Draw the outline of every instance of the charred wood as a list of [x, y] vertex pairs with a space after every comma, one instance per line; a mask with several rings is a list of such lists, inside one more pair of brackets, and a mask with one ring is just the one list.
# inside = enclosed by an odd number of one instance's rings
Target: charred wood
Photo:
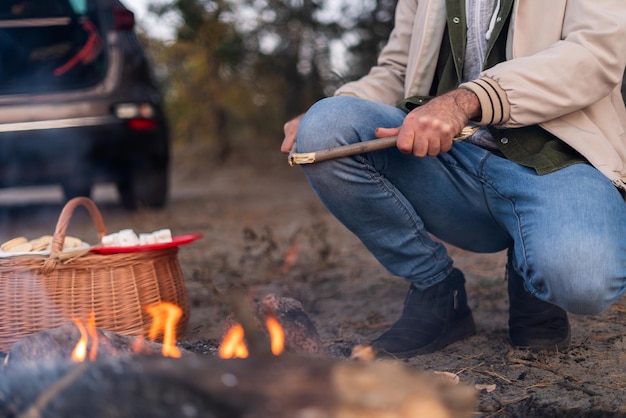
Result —
[[[64, 362], [71, 358], [72, 351], [81, 337], [79, 329], [71, 322], [58, 327], [38, 332], [20, 340], [13, 345], [5, 358], [3, 368], [22, 367], [37, 367], [43, 363]], [[103, 329], [96, 328], [97, 342], [90, 339], [86, 351], [91, 351], [97, 343], [96, 353], [97, 358], [142, 354], [146, 355], [153, 354], [161, 355], [162, 344], [133, 336], [124, 335]], [[181, 349], [182, 355], [191, 355], [191, 353]]]
[[254, 418], [258, 417], [287, 418], [299, 417], [326, 418], [406, 417], [455, 418], [471, 417], [475, 406], [475, 390], [462, 385], [453, 385], [429, 373], [421, 373], [398, 362], [383, 362], [365, 363], [317, 357], [284, 355], [230, 360], [192, 356], [176, 359], [151, 356], [109, 357], [89, 363], [43, 363], [37, 367], [16, 367], [5, 370], [0, 376], [0, 414], [22, 418], [47, 417], [187, 417]]
[[313, 322], [303, 308], [302, 304], [296, 299], [269, 294], [250, 303], [242, 294], [231, 293], [231, 305], [234, 313], [227, 319], [224, 334], [236, 323], [240, 323], [245, 329], [246, 340], [252, 354], [256, 353], [254, 347], [263, 347], [257, 350], [256, 354], [268, 353], [269, 347], [269, 336], [266, 328], [262, 325], [268, 316], [274, 316], [283, 328], [285, 340], [285, 352], [306, 355], [327, 355], [326, 350], [320, 338], [317, 330]]

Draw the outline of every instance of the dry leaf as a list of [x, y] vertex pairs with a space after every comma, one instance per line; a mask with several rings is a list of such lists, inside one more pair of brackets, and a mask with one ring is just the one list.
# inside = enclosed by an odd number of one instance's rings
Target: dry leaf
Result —
[[493, 392], [496, 388], [496, 385], [494, 384], [476, 384], [475, 387], [476, 390], [480, 391], [484, 390], [488, 393], [489, 393]]
[[453, 373], [448, 372], [444, 372], [436, 371], [432, 373], [437, 376], [443, 380], [448, 383], [455, 384], [459, 384], [460, 380], [459, 376]]

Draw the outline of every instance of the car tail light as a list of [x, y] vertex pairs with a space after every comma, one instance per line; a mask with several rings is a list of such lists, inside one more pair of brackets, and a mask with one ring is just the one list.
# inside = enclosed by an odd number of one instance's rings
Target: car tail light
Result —
[[140, 131], [154, 130], [158, 127], [158, 122], [155, 118], [156, 113], [154, 107], [149, 103], [123, 103], [116, 105], [113, 109], [113, 113], [119, 118], [125, 120], [129, 128]]
[[147, 119], [155, 117], [155, 110], [153, 106], [149, 103], [121, 103], [114, 106], [113, 112], [117, 117], [121, 119], [142, 118]]
[[135, 24], [135, 20], [134, 13], [118, 3], [113, 6], [113, 11], [114, 25], [116, 30], [132, 30]]
[[157, 121], [154, 119], [148, 119], [134, 118], [127, 121], [128, 126], [133, 130], [138, 131], [149, 131], [153, 130], [157, 128]]

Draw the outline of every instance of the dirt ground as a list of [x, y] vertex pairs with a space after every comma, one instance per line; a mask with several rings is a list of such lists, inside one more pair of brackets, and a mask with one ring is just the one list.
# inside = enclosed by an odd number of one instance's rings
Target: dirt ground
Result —
[[[237, 284], [260, 296], [269, 293], [296, 298], [313, 321], [330, 356], [347, 357], [355, 344], [365, 344], [386, 329], [398, 317], [408, 285], [400, 279], [387, 273], [353, 236], [326, 211], [309, 188], [298, 167], [289, 167], [284, 156], [273, 150], [259, 151], [253, 164], [248, 157], [219, 167], [206, 163], [211, 160], [198, 149], [175, 155], [170, 205], [164, 210], [141, 210], [133, 214], [117, 207], [115, 193], [105, 188], [93, 195], [110, 232], [130, 227], [141, 233], [169, 227], [174, 234], [203, 233], [205, 238], [180, 248], [179, 257], [189, 296], [191, 319], [181, 345], [204, 355], [213, 355], [222, 333], [229, 310], [223, 295], [230, 284]], [[535, 353], [512, 348], [507, 341], [508, 306], [504, 276], [505, 253], [479, 255], [448, 247], [458, 266], [466, 275], [469, 298], [477, 326], [477, 334], [472, 338], [452, 344], [440, 352], [412, 358], [405, 362], [414, 368], [456, 373], [464, 385], [482, 385], [476, 410], [476, 417], [626, 417], [626, 299], [621, 300], [602, 315], [587, 317], [571, 316], [572, 346], [563, 353]], [[21, 235], [33, 237], [52, 232], [62, 204], [53, 197], [45, 201], [0, 201], [0, 241]], [[94, 239], [95, 233], [86, 214], [76, 213], [67, 232], [89, 241]]]

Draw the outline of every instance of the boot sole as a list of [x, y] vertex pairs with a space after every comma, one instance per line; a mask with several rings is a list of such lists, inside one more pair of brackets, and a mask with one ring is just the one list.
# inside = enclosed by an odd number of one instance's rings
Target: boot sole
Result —
[[438, 351], [443, 348], [452, 343], [470, 337], [476, 333], [475, 324], [471, 312], [470, 315], [457, 320], [451, 324], [450, 329], [453, 331], [443, 335], [429, 344], [414, 350], [393, 353], [383, 350], [377, 349], [378, 357], [383, 357], [399, 359], [404, 359], [419, 355], [432, 353]]

